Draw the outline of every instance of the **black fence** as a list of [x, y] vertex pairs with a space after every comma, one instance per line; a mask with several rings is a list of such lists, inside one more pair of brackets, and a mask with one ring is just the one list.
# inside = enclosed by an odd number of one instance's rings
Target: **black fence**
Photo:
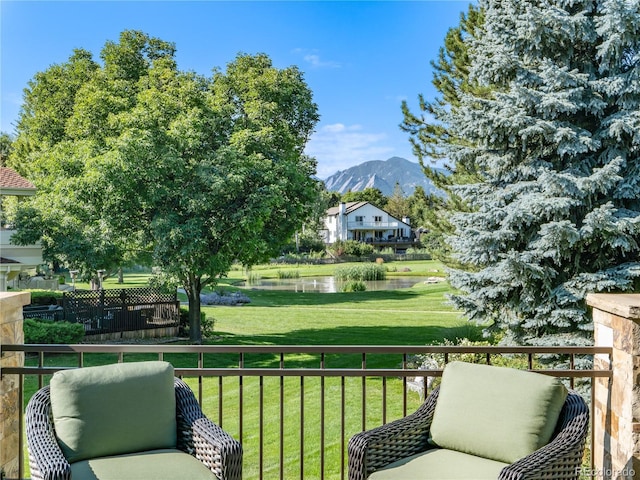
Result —
[[65, 293], [62, 302], [65, 321], [84, 324], [86, 334], [108, 333], [179, 326], [179, 303], [176, 293], [164, 293], [158, 289], [149, 287], [128, 289], [92, 291], [80, 290]]
[[34, 318], [50, 320], [57, 321], [64, 320], [64, 309], [57, 305], [31, 305], [23, 307], [23, 318]]

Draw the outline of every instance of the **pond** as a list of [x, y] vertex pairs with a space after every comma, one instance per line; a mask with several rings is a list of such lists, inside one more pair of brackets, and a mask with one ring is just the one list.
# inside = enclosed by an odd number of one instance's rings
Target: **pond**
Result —
[[[317, 277], [305, 277], [290, 279], [263, 279], [254, 281], [248, 286], [245, 281], [239, 285], [247, 289], [268, 290], [276, 290], [300, 292], [331, 293], [340, 292], [344, 282], [337, 280], [332, 276], [319, 276]], [[405, 288], [409, 288], [418, 283], [430, 282], [434, 282], [434, 277], [394, 277], [379, 281], [368, 281], [364, 282], [367, 286], [367, 291], [376, 291], [391, 290]]]

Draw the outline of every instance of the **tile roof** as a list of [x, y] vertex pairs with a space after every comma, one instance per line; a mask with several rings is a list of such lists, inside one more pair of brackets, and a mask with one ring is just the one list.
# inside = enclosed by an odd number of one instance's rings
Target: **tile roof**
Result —
[[6, 189], [35, 190], [35, 186], [12, 169], [7, 167], [0, 167], [0, 189]]

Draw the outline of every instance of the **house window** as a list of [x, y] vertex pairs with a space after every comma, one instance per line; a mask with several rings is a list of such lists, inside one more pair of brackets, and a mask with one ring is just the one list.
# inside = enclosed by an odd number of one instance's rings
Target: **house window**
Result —
[[382, 216], [374, 216], [374, 221], [377, 222], [382, 222]]
[[364, 217], [362, 216], [356, 216], [355, 219], [355, 221], [359, 223], [363, 223], [364, 219]]

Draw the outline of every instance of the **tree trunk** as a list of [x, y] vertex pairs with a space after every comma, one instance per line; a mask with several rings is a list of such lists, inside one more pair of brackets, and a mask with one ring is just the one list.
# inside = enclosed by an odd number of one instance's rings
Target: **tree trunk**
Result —
[[124, 282], [123, 270], [122, 267], [118, 267], [118, 284], [123, 284]]
[[201, 308], [200, 295], [202, 287], [201, 286], [200, 278], [191, 274], [189, 277], [189, 284], [186, 289], [185, 289], [188, 297], [189, 307], [189, 334], [191, 343], [196, 344], [202, 344], [202, 339], [201, 324], [200, 320]]

